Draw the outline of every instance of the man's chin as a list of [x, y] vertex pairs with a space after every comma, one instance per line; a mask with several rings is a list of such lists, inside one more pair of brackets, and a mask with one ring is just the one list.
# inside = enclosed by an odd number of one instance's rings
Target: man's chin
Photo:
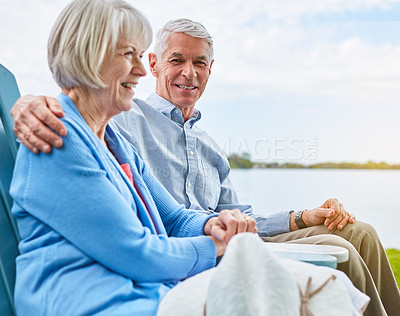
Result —
[[172, 103], [176, 106], [181, 109], [188, 108], [193, 108], [197, 100], [198, 99], [189, 98], [191, 99], [185, 98], [177, 98], [170, 103]]

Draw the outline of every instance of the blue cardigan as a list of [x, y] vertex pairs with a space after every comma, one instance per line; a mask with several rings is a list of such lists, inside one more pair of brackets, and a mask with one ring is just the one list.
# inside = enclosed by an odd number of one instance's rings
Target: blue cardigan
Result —
[[[17, 275], [15, 291], [15, 302], [18, 315], [154, 315], [161, 299], [177, 282], [214, 266], [216, 261], [216, 249], [211, 239], [203, 235], [203, 227], [209, 216], [194, 211], [186, 210], [173, 199], [165, 189], [151, 174], [132, 146], [108, 126], [106, 130], [106, 139], [112, 155], [90, 129], [70, 99], [62, 93], [58, 98], [66, 114], [63, 120], [68, 130], [63, 147], [48, 154], [33, 155], [24, 145], [19, 148], [10, 192], [14, 200], [13, 213], [16, 218], [22, 239], [19, 246], [21, 254], [17, 259]], [[129, 163], [138, 189], [149, 210], [145, 209], [136, 190], [120, 166], [124, 163]]]

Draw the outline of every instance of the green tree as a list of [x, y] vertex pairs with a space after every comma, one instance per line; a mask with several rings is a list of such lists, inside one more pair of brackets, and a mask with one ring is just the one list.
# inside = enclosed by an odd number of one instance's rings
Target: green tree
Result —
[[244, 152], [240, 154], [232, 154], [228, 156], [228, 160], [232, 169], [247, 169], [252, 168], [254, 164], [251, 160], [251, 156], [250, 153], [246, 152]]

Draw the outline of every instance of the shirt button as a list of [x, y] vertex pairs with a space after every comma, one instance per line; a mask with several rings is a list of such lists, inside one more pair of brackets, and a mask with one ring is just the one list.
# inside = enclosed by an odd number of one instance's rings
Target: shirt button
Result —
[[190, 155], [193, 156], [194, 154], [194, 152], [192, 151], [190, 151]]
[[192, 187], [192, 183], [190, 182], [188, 182], [188, 187], [191, 188]]
[[176, 109], [173, 111], [178, 114], [180, 112], [178, 111], [180, 110]]

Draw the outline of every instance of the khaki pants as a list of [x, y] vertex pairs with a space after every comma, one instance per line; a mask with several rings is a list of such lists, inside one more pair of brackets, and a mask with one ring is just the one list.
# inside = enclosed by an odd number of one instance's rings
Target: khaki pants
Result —
[[364, 315], [372, 316], [387, 315], [393, 316], [400, 314], [400, 294], [386, 254], [377, 234], [374, 228], [368, 224], [358, 221], [356, 223], [347, 225], [342, 231], [336, 230], [330, 232], [322, 225], [307, 228], [271, 237], [263, 237], [264, 241], [331, 245], [344, 247], [349, 250], [349, 259], [346, 263], [338, 264], [338, 269], [346, 273], [356, 287], [370, 297], [371, 301]]

